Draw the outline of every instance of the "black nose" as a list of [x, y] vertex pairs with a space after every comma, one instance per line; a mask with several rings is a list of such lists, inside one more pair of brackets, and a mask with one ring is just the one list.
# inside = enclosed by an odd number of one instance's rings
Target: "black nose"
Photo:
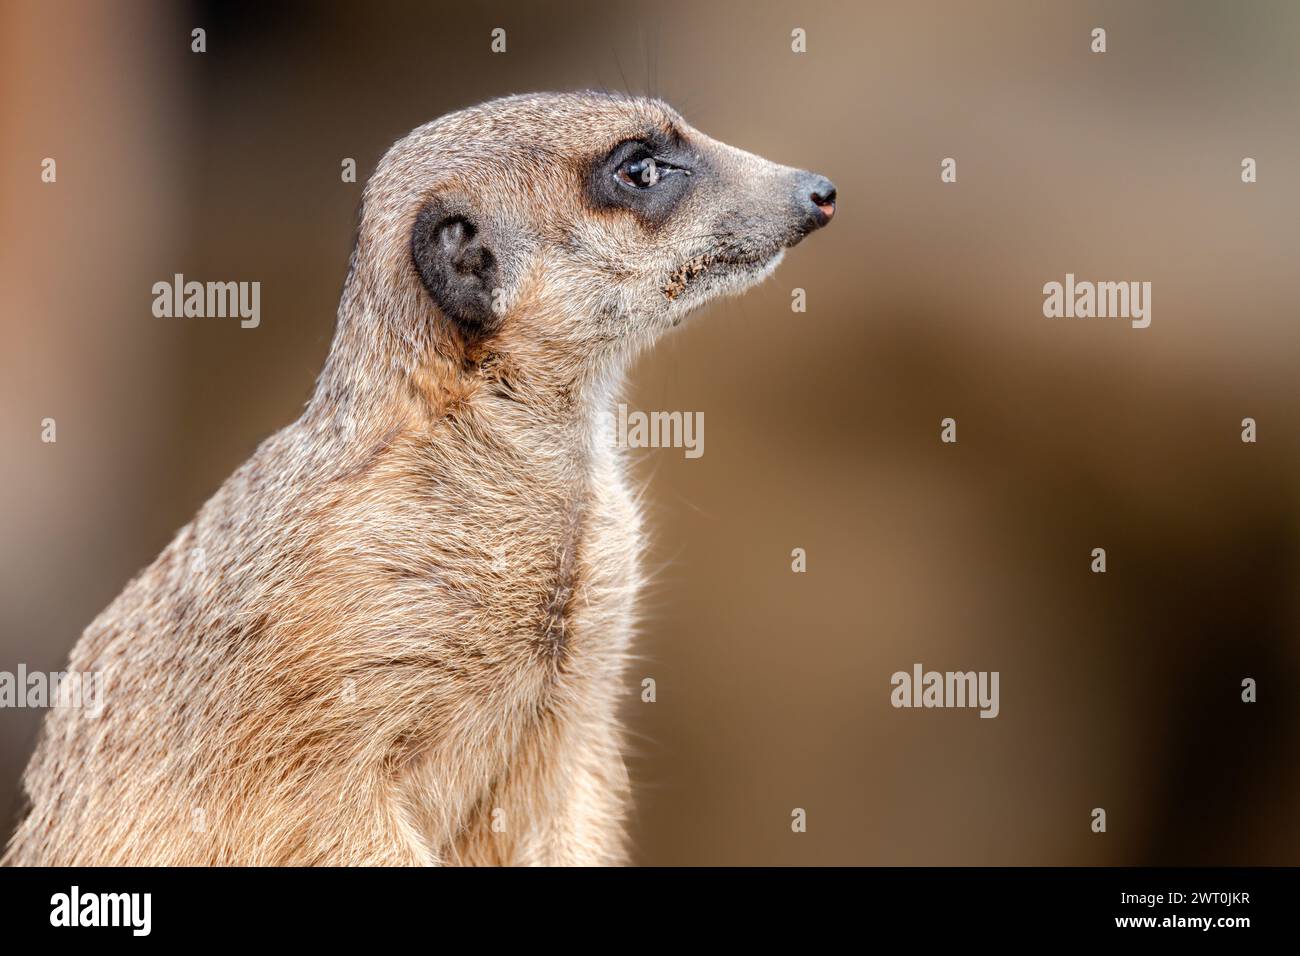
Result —
[[824, 176], [810, 175], [802, 187], [805, 192], [804, 201], [815, 229], [825, 226], [834, 215], [837, 191], [834, 184]]

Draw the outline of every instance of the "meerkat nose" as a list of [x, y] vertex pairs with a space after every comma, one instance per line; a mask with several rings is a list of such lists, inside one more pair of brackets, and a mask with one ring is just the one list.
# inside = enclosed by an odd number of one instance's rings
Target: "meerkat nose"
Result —
[[813, 228], [819, 228], [826, 225], [834, 215], [837, 192], [834, 183], [822, 176], [809, 174], [802, 184], [806, 205]]

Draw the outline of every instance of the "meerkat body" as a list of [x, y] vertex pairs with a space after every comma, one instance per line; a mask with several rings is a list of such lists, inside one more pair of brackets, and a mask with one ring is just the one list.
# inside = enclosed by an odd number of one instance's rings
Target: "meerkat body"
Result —
[[80, 638], [68, 669], [104, 675], [102, 713], [52, 710], [24, 780], [32, 806], [4, 857], [12, 864], [612, 864], [626, 861], [623, 827], [628, 791], [618, 714], [640, 580], [641, 522], [616, 445], [612, 412], [629, 358], [705, 300], [747, 286], [772, 270], [784, 249], [831, 217], [835, 190], [823, 179], [772, 164], [703, 137], [656, 101], [578, 94], [507, 98], [442, 118], [393, 146], [370, 181], [331, 353], [303, 417], [264, 443]]

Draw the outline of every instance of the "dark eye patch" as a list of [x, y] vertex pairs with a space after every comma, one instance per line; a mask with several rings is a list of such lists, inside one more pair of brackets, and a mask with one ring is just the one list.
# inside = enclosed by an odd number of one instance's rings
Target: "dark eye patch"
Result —
[[[693, 186], [694, 181], [703, 171], [698, 158], [689, 152], [681, 138], [661, 129], [652, 129], [641, 137], [625, 140], [617, 144], [606, 154], [593, 162], [588, 177], [588, 195], [598, 209], [623, 209], [629, 211], [651, 229], [663, 224], [680, 205]], [[653, 158], [663, 172], [653, 187], [637, 189], [619, 181], [618, 172], [625, 163]]]

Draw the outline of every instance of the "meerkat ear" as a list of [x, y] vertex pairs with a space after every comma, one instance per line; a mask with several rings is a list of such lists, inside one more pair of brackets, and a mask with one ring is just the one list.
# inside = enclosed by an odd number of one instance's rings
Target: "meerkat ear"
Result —
[[449, 215], [429, 204], [417, 216], [411, 239], [412, 256], [424, 286], [438, 308], [470, 335], [490, 334], [498, 324], [498, 316], [494, 308], [495, 292], [499, 284], [499, 271], [496, 257], [484, 241], [479, 228], [464, 215]]

